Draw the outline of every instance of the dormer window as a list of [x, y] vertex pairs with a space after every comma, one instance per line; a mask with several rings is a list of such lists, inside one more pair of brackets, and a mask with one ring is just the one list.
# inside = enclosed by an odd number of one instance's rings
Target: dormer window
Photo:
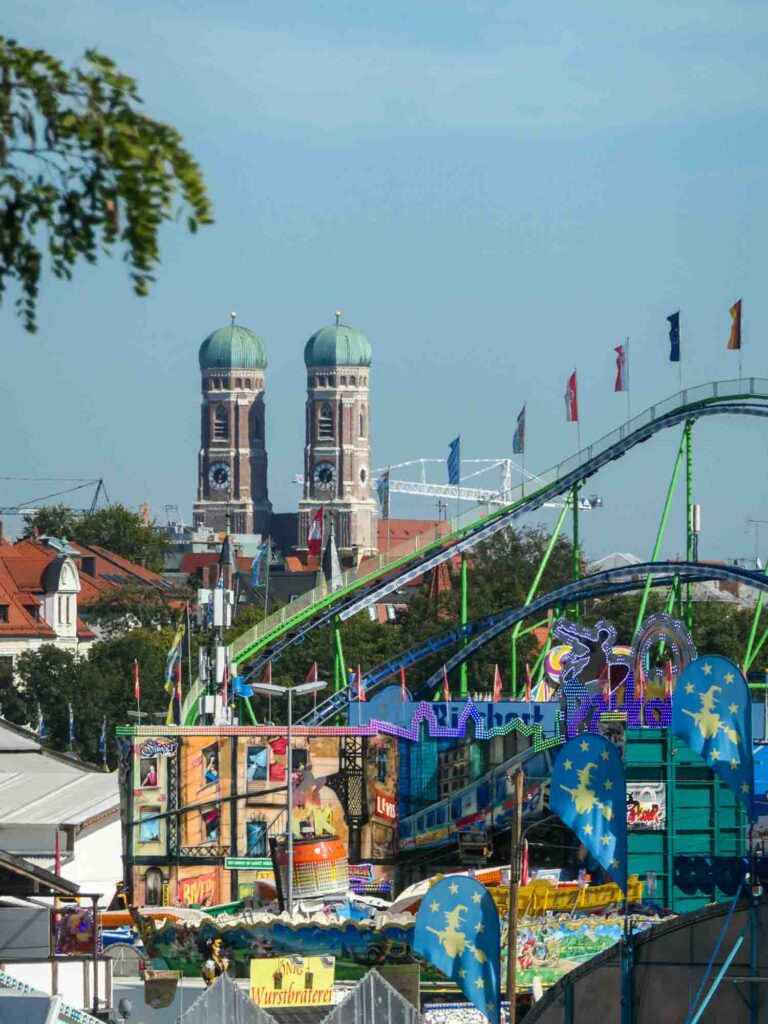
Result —
[[0, 623], [7, 623], [9, 620], [9, 605], [5, 604], [0, 604]]

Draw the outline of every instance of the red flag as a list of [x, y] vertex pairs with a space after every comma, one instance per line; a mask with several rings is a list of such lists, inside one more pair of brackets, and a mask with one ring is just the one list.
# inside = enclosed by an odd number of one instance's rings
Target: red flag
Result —
[[406, 687], [406, 680], [404, 667], [401, 664], [400, 670], [401, 692], [401, 698], [402, 702], [406, 702], [408, 698]]
[[598, 681], [600, 683], [603, 696], [607, 699], [610, 695], [610, 667], [606, 664], [601, 670]]
[[308, 555], [317, 557], [321, 554], [322, 546], [323, 520], [323, 507], [321, 506], [316, 512], [311, 523], [308, 535]]
[[740, 350], [742, 346], [741, 343], [741, 328], [742, 306], [742, 301], [740, 298], [729, 310], [732, 320], [732, 324], [727, 349], [730, 350]]
[[614, 349], [617, 355], [616, 364], [617, 371], [614, 390], [617, 392], [625, 392], [629, 390], [628, 361], [628, 355], [624, 345], [619, 345]]
[[521, 886], [526, 886], [530, 879], [529, 856], [528, 842], [526, 838], [523, 842], [520, 883]]
[[357, 672], [357, 687], [358, 701], [366, 703], [367, 699], [363, 683], [360, 665], [358, 665]]
[[564, 397], [566, 413], [566, 420], [569, 422], [578, 422], [579, 418], [578, 410], [577, 387], [577, 372], [575, 369], [568, 379], [566, 391]]
[[665, 667], [664, 679], [665, 683], [665, 696], [670, 697], [672, 696], [673, 680], [673, 669], [671, 660], [667, 660]]
[[447, 671], [445, 665], [443, 667], [443, 697], [444, 701], [451, 702], [452, 698], [449, 686], [448, 679]]
[[495, 667], [493, 687], [493, 702], [499, 702], [502, 698], [502, 680], [498, 664], [496, 664]]
[[181, 703], [182, 697], [182, 670], [181, 661], [180, 658], [176, 665], [176, 680], [175, 695], [177, 700]]
[[264, 672], [263, 678], [262, 682], [269, 684], [273, 683], [272, 682], [272, 668], [271, 661], [268, 661], [265, 667]]
[[640, 666], [635, 680], [635, 684], [634, 688], [635, 692], [635, 699], [641, 700], [645, 681], [642, 667]]
[[140, 700], [140, 680], [138, 659], [134, 659], [134, 697], [137, 702]]
[[314, 662], [309, 672], [306, 677], [306, 683], [316, 682], [319, 680], [318, 667], [317, 662]]
[[526, 663], [525, 670], [526, 681], [525, 690], [525, 699], [529, 704], [532, 699], [532, 679], [530, 667], [528, 663]]

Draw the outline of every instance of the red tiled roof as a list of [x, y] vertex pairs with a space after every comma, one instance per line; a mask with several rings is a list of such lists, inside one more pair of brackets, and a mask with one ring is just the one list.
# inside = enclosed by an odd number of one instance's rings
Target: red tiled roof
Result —
[[425, 544], [432, 540], [445, 536], [450, 532], [450, 525], [446, 520], [399, 519], [379, 519], [377, 529], [377, 542], [379, 551], [383, 552], [405, 541], [421, 536]]

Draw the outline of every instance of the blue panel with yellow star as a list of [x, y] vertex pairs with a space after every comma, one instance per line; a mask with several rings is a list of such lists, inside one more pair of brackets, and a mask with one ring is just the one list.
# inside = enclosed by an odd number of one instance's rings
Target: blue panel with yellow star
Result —
[[600, 735], [588, 733], [574, 737], [562, 747], [552, 770], [550, 797], [550, 807], [575, 834], [580, 841], [626, 894], [627, 870], [626, 777], [619, 749]]
[[498, 911], [487, 889], [474, 879], [463, 876], [448, 876], [431, 887], [424, 898], [417, 913], [413, 949], [458, 985], [469, 1001], [494, 1024], [500, 1022], [500, 925]]
[[751, 699], [747, 682], [739, 668], [729, 659], [715, 655], [696, 659], [687, 666], [677, 681], [672, 702], [672, 729], [674, 734], [682, 738], [730, 788], [743, 803], [749, 816], [753, 818], [754, 788], [751, 718]]

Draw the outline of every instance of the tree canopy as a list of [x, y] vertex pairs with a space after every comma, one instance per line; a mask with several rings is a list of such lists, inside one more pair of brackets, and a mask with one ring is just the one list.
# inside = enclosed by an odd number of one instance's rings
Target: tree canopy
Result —
[[135, 294], [146, 295], [160, 260], [159, 232], [163, 224], [184, 215], [190, 232], [212, 222], [212, 208], [201, 171], [175, 128], [146, 116], [136, 81], [119, 70], [110, 58], [88, 49], [79, 64], [70, 69], [44, 50], [20, 46], [16, 41], [0, 37], [0, 302], [10, 281], [18, 283], [21, 293], [15, 305], [28, 331], [35, 332], [39, 285], [46, 254], [54, 275], [69, 280], [78, 262], [95, 263], [100, 253], [120, 252], [128, 264]]

